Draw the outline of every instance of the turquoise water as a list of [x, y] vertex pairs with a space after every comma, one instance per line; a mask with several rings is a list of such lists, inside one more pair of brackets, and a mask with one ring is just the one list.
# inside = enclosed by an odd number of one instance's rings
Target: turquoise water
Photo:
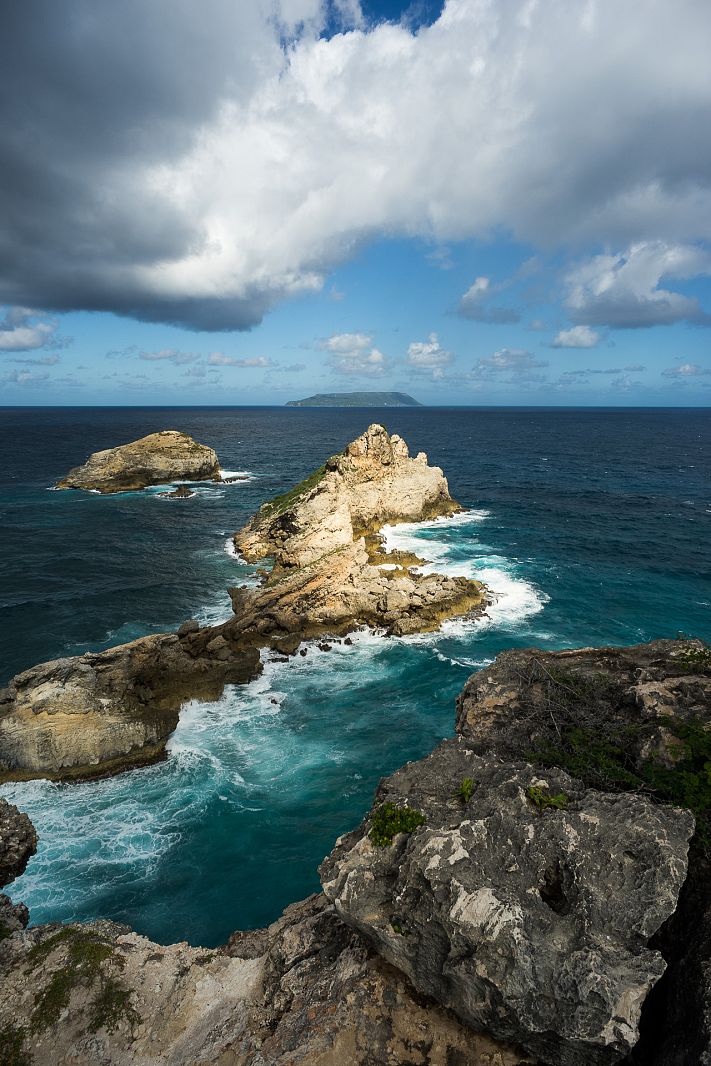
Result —
[[[40, 833], [40, 849], [10, 894], [29, 903], [33, 922], [107, 917], [126, 922], [160, 942], [182, 939], [209, 946], [221, 942], [236, 928], [266, 925], [286, 905], [318, 887], [316, 867], [339, 833], [352, 827], [367, 809], [379, 777], [426, 752], [454, 729], [454, 699], [468, 676], [509, 645], [557, 647], [639, 641], [686, 632], [711, 638], [711, 418], [708, 411], [485, 411], [425, 409], [387, 412], [386, 424], [445, 468], [453, 493], [470, 511], [454, 519], [388, 531], [393, 544], [415, 547], [439, 568], [484, 579], [499, 596], [488, 617], [476, 623], [450, 623], [440, 634], [396, 640], [362, 632], [353, 642], [282, 663], [267, 661], [263, 676], [248, 686], [230, 688], [216, 703], [191, 703], [184, 709], [166, 763], [105, 781], [70, 786], [39, 782], [2, 787], [2, 794], [30, 813]], [[226, 586], [251, 577], [227, 549], [228, 537], [263, 500], [291, 484], [365, 428], [374, 412], [256, 409], [137, 410], [3, 412], [5, 469], [0, 482], [0, 515], [3, 537], [0, 647], [3, 679], [35, 661], [104, 646], [171, 626], [192, 615], [215, 621], [227, 615]], [[53, 480], [94, 449], [169, 426], [183, 429], [216, 448], [226, 469], [249, 471], [253, 479], [228, 486], [203, 485], [191, 501], [168, 501], [151, 492], [113, 497], [46, 491]]]

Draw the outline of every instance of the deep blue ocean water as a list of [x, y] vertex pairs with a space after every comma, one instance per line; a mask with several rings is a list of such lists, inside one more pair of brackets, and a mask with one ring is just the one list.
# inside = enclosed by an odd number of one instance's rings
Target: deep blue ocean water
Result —
[[[233, 929], [265, 925], [289, 903], [318, 888], [316, 867], [340, 833], [354, 826], [368, 807], [379, 777], [424, 754], [454, 729], [454, 699], [468, 676], [506, 647], [628, 644], [683, 632], [711, 639], [711, 410], [436, 409], [348, 410], [262, 408], [0, 409], [0, 685], [16, 672], [43, 660], [100, 648], [176, 626], [188, 616], [215, 622], [229, 615], [227, 585], [250, 579], [250, 572], [225, 550], [229, 537], [264, 500], [288, 488], [377, 419], [404, 436], [413, 453], [423, 449], [446, 472], [453, 495], [469, 509], [467, 516], [392, 531], [393, 543], [412, 545], [449, 571], [481, 576], [499, 595], [487, 618], [475, 624], [450, 623], [441, 634], [396, 640], [363, 633], [353, 645], [267, 665], [263, 676], [249, 686], [231, 688], [215, 704], [193, 703], [184, 709], [166, 763], [108, 780], [72, 786], [40, 782], [2, 786], [0, 792], [30, 814], [40, 834], [39, 852], [10, 894], [31, 907], [33, 922], [104, 917], [126, 922], [160, 942], [222, 943]], [[154, 491], [114, 496], [47, 491], [55, 480], [94, 451], [164, 428], [180, 429], [215, 447], [225, 470], [251, 472], [250, 481], [200, 486], [191, 500], [169, 501]]]

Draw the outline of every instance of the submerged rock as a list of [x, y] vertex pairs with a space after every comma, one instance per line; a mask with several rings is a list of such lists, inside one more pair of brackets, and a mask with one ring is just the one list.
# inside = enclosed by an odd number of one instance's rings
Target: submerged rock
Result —
[[193, 497], [196, 494], [186, 486], [178, 486], [175, 490], [159, 494], [160, 496], [171, 499], [184, 499]]
[[139, 490], [149, 486], [179, 480], [220, 480], [219, 461], [214, 450], [195, 441], [189, 435], [173, 430], [167, 430], [151, 434], [131, 443], [93, 453], [83, 465], [73, 469], [56, 484], [57, 489], [80, 489], [111, 493]]

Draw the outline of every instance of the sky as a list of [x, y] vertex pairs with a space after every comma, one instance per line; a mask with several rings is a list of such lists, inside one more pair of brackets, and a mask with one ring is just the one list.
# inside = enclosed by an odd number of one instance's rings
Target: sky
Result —
[[0, 405], [280, 404], [315, 393], [398, 389], [429, 405], [708, 405], [711, 400], [711, 5], [703, 0], [646, 0], [644, 6], [612, 0], [371, 0], [121, 0], [25, 0], [5, 6], [0, 43]]

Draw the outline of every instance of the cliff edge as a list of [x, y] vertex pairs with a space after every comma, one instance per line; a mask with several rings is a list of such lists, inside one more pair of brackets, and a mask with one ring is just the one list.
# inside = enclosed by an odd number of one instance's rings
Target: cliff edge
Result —
[[[698, 641], [680, 639], [624, 648], [584, 649], [555, 653], [523, 648], [503, 653], [492, 666], [472, 676], [459, 700], [457, 736], [382, 781], [362, 826], [340, 838], [322, 866], [323, 893], [293, 905], [268, 929], [236, 932], [221, 950], [155, 944], [109, 921], [25, 929], [21, 920], [1, 939], [0, 1060], [26, 1066], [156, 1066], [167, 1061], [175, 1066], [405, 1066], [704, 1066], [711, 1061], [711, 905], [708, 894], [710, 793], [707, 770], [711, 733], [711, 651]], [[11, 807], [13, 868], [20, 867], [35, 844], [26, 820]], [[0, 866], [4, 822], [0, 808]]]

